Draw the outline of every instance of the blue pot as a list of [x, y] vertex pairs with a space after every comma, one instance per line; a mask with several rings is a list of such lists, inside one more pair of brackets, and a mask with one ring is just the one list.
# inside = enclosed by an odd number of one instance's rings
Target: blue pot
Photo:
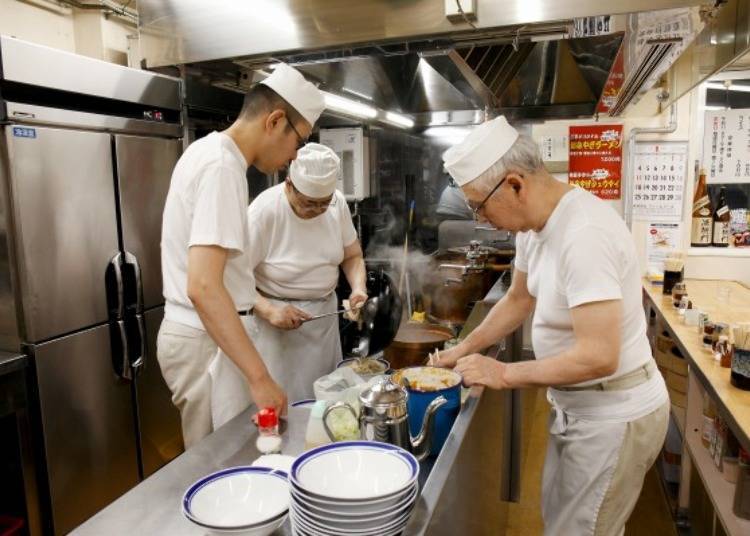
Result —
[[[436, 398], [441, 395], [446, 398], [448, 402], [438, 409], [434, 414], [432, 426], [434, 427], [430, 455], [437, 456], [446, 440], [459, 413], [461, 404], [461, 376], [453, 371], [443, 370], [442, 372], [448, 375], [455, 380], [455, 384], [435, 391], [424, 391], [411, 387], [407, 388], [408, 394], [407, 406], [409, 426], [411, 435], [415, 437], [419, 434], [427, 406]], [[433, 367], [410, 367], [398, 371], [397, 376], [403, 375], [409, 378], [420, 369], [428, 369]]]

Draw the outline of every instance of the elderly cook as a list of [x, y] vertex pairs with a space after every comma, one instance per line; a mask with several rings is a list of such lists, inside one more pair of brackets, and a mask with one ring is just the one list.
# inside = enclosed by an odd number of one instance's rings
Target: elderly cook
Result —
[[245, 216], [249, 196], [245, 173], [251, 164], [269, 174], [289, 164], [304, 143], [325, 106], [322, 93], [293, 68], [281, 63], [270, 76], [247, 93], [239, 117], [226, 131], [212, 133], [190, 145], [178, 162], [173, 173], [163, 215], [162, 236], [162, 266], [166, 314], [157, 337], [157, 357], [174, 402], [180, 411], [185, 444], [188, 448], [212, 431], [210, 363], [219, 346], [239, 368], [257, 406], [286, 410], [286, 396], [269, 373], [243, 325], [244, 316], [255, 304], [254, 282], [249, 265], [249, 239]]
[[[543, 478], [542, 510], [546, 535], [621, 534], [639, 495], [645, 475], [663, 445], [668, 422], [668, 395], [651, 355], [642, 307], [638, 257], [630, 232], [615, 211], [590, 193], [556, 180], [544, 168], [536, 144], [509, 125], [503, 116], [478, 126], [467, 138], [444, 153], [444, 165], [461, 187], [474, 214], [500, 228], [516, 232], [515, 269], [510, 290], [491, 310], [483, 322], [459, 345], [440, 354], [439, 365], [454, 366], [468, 384], [479, 384], [498, 389], [546, 387], [553, 410]], [[533, 311], [532, 339], [536, 360], [508, 364], [477, 354], [520, 326]]]
[[[251, 203], [247, 211], [250, 251], [249, 262], [254, 274], [258, 295], [250, 327], [251, 336], [273, 378], [285, 389], [291, 401], [313, 397], [313, 382], [334, 369], [342, 354], [338, 326], [338, 316], [311, 317], [337, 311], [336, 289], [340, 266], [352, 290], [349, 299], [349, 307], [356, 309], [367, 300], [365, 265], [362, 252], [345, 198], [335, 187], [341, 170], [339, 159], [332, 149], [316, 143], [309, 143], [299, 150], [296, 160], [291, 164], [287, 180], [263, 192]], [[240, 412], [249, 402], [243, 386], [228, 374], [226, 382], [220, 386], [227, 403], [218, 412], [216, 425]], [[228, 360], [219, 358], [218, 367], [233, 366]]]

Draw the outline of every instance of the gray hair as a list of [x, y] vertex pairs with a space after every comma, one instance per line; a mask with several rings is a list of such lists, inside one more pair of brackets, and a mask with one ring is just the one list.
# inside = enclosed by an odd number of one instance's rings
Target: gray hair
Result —
[[528, 173], [533, 173], [543, 168], [543, 163], [537, 143], [530, 137], [526, 135], [519, 135], [516, 141], [506, 153], [496, 162], [474, 180], [470, 183], [472, 187], [481, 192], [483, 191], [488, 193], [496, 184], [498, 178], [502, 178], [508, 173], [512, 171], [518, 171]]

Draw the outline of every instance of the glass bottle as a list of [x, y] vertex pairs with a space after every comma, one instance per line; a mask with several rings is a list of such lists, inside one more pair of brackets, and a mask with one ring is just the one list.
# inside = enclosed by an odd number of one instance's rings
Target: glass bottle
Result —
[[704, 170], [701, 170], [693, 201], [691, 240], [692, 247], [706, 247], [711, 245], [712, 237], [712, 213], [711, 204], [706, 183], [706, 175]]
[[730, 210], [726, 200], [726, 187], [721, 186], [719, 197], [715, 211], [713, 213], [713, 232], [712, 245], [716, 247], [728, 247], [729, 243], [730, 217]]

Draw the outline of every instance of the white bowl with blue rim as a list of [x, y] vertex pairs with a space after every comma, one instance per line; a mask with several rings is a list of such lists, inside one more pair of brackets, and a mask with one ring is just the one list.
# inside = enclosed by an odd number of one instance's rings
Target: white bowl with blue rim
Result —
[[398, 519], [386, 524], [382, 524], [372, 529], [361, 529], [339, 528], [316, 523], [311, 521], [293, 504], [290, 514], [293, 530], [317, 536], [338, 536], [343, 534], [347, 534], [353, 536], [388, 536], [398, 534], [402, 532], [408, 522], [410, 513], [406, 513]]
[[405, 503], [386, 512], [366, 517], [350, 518], [328, 514], [319, 514], [294, 498], [291, 505], [297, 515], [306, 520], [309, 524], [330, 530], [344, 531], [348, 534], [356, 534], [381, 530], [386, 530], [393, 527], [399, 523], [406, 521], [415, 504], [417, 492], [416, 488], [413, 493]]
[[342, 504], [331, 501], [325, 501], [315, 500], [292, 489], [292, 502], [303, 508], [305, 512], [315, 515], [327, 517], [332, 517], [343, 520], [349, 519], [354, 520], [366, 520], [396, 511], [415, 502], [419, 491], [419, 486], [415, 483], [404, 495], [397, 496], [395, 500], [390, 498], [377, 502], [365, 504], [349, 503]]
[[195, 524], [214, 533], [222, 533], [241, 534], [251, 536], [267, 536], [283, 524], [288, 514], [290, 503], [290, 496], [287, 473], [266, 467], [239, 466], [218, 471], [200, 479], [191, 485], [185, 493], [182, 502], [182, 511], [186, 518]]
[[313, 498], [330, 499], [341, 502], [354, 502], [365, 503], [402, 495], [416, 482], [419, 472], [419, 465], [415, 457], [404, 449], [390, 444], [368, 441], [346, 441], [321, 446], [303, 453], [293, 463], [289, 479], [294, 488], [304, 494]]

